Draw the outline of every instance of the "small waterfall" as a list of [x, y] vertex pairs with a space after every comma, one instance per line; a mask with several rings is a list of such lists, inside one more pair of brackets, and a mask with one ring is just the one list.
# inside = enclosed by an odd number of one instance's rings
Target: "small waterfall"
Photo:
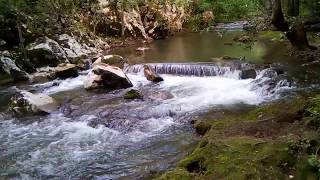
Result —
[[238, 22], [228, 23], [219, 23], [215, 26], [213, 28], [218, 31], [224, 30], [229, 31], [236, 31], [243, 30], [246, 25], [248, 25], [248, 21], [236, 21]]
[[[212, 76], [218, 76], [231, 78], [235, 79], [239, 79], [240, 75], [241, 72], [240, 67], [224, 66], [220, 66], [215, 64], [207, 63], [152, 63], [148, 64], [156, 73], [161, 74], [165, 74], [185, 76], [195, 76], [199, 77]], [[124, 71], [127, 73], [136, 73], [138, 74], [143, 73], [144, 68], [142, 64], [136, 64], [138, 65], [134, 65], [125, 67]]]

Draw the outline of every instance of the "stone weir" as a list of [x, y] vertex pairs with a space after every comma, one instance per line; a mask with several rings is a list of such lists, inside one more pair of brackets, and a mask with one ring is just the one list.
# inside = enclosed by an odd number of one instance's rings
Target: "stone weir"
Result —
[[[256, 70], [252, 65], [245, 63], [227, 63], [219, 64], [203, 62], [204, 63], [151, 63], [145, 64], [152, 68], [156, 73], [161, 74], [167, 74], [181, 76], [196, 76], [200, 77], [211, 76], [217, 76], [230, 78], [239, 79], [255, 78], [257, 74]], [[124, 70], [127, 73], [143, 73], [144, 68], [144, 64], [138, 64], [125, 67]]]

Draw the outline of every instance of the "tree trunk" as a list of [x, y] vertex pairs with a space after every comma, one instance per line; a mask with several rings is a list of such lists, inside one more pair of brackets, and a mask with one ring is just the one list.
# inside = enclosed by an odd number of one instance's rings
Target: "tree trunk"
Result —
[[18, 31], [19, 43], [19, 47], [22, 53], [25, 60], [27, 59], [27, 58], [26, 50], [24, 46], [25, 38], [24, 40], [22, 30], [21, 26], [22, 28], [21, 22], [18, 14], [17, 21], [17, 27], [16, 27]]
[[299, 16], [299, 12], [300, 0], [287, 0], [288, 4], [287, 3], [288, 11], [288, 16]]
[[121, 7], [122, 11], [121, 9], [121, 27], [122, 25], [121, 30], [121, 34], [122, 42], [124, 45], [125, 41], [125, 22], [124, 18], [125, 20], [124, 9], [124, 4], [122, 4]]
[[265, 3], [265, 7], [268, 12], [272, 12], [272, 0], [266, 0]]
[[284, 31], [288, 31], [289, 27], [288, 28], [288, 23], [285, 21], [284, 16], [282, 11], [281, 0], [273, 0], [273, 4], [272, 17], [272, 23], [275, 27], [277, 30]]
[[299, 50], [313, 49], [311, 48], [313, 47], [309, 45], [306, 32], [304, 28], [304, 26], [302, 22], [298, 20], [298, 21], [295, 22], [287, 33], [286, 35], [289, 40], [293, 46]]

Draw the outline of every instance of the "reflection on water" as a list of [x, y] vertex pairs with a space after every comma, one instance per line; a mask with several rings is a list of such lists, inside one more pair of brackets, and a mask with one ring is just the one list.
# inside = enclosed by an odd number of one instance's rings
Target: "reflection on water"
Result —
[[[174, 37], [168, 39], [156, 41], [150, 44], [140, 44], [121, 49], [117, 49], [107, 52], [111, 54], [118, 54], [128, 58], [130, 64], [150, 63], [173, 62], [204, 62], [217, 61], [213, 58], [225, 56], [240, 58], [248, 62], [262, 64], [281, 64], [281, 68], [296, 82], [302, 87], [316, 86], [318, 89], [320, 81], [318, 77], [320, 76], [320, 67], [319, 63], [303, 66], [304, 63], [309, 63], [313, 60], [302, 60], [291, 55], [290, 43], [286, 40], [280, 41], [273, 40], [273, 37], [265, 37], [257, 35], [259, 38], [253, 42], [245, 44], [236, 42], [233, 39], [237, 37], [245, 35], [245, 33], [240, 31], [235, 31], [229, 32], [225, 31], [223, 32], [186, 33], [182, 33]], [[150, 47], [150, 50], [143, 52], [137, 52], [135, 49], [140, 46], [145, 47]]]
[[156, 41], [147, 45], [136, 45], [136, 47], [141, 46], [146, 46], [151, 48], [143, 53], [136, 52], [132, 46], [125, 48], [111, 51], [110, 53], [119, 54], [127, 57], [132, 64], [148, 62], [184, 62], [188, 61], [197, 62], [210, 61], [211, 58], [226, 56], [233, 57], [241, 57], [250, 61], [263, 62], [273, 59], [288, 59], [287, 51], [284, 47], [283, 43], [270, 42], [267, 40], [260, 40], [247, 45], [235, 42], [233, 39], [238, 36], [244, 35], [244, 32], [207, 32], [200, 34], [197, 33], [181, 34], [175, 37], [169, 39]]

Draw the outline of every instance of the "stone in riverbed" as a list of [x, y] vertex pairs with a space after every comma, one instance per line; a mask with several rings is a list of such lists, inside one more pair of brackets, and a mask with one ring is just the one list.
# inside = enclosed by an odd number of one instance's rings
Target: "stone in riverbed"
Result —
[[146, 65], [144, 65], [144, 74], [147, 79], [148, 80], [154, 82], [159, 82], [163, 81], [163, 78], [154, 72], [152, 68], [150, 66]]
[[128, 91], [127, 91], [124, 96], [124, 99], [130, 99], [128, 100], [139, 99], [143, 99], [143, 96], [138, 90], [132, 89]]
[[79, 75], [78, 72], [77, 66], [73, 64], [61, 64], [55, 68], [55, 76], [56, 78], [65, 79], [69, 78], [76, 77]]
[[143, 52], [149, 50], [151, 49], [147, 47], [146, 47], [139, 47], [135, 50], [139, 52]]
[[233, 40], [237, 42], [246, 43], [250, 42], [251, 40], [250, 36], [248, 36], [244, 35], [246, 36], [235, 37]]
[[120, 68], [102, 63], [98, 64], [95, 64], [92, 70], [88, 75], [86, 78], [84, 85], [85, 89], [89, 90], [98, 89], [114, 90], [119, 89], [128, 88], [133, 86], [131, 82], [125, 74]]
[[51, 97], [47, 95], [43, 94], [33, 94], [29, 92], [25, 91], [21, 91], [21, 92], [12, 97], [9, 106], [10, 110], [14, 112], [17, 116], [32, 115], [36, 114], [43, 115], [48, 114], [58, 109], [58, 103]]
[[240, 76], [241, 79], [255, 79], [257, 75], [256, 71], [254, 70], [256, 69], [244, 69], [246, 70], [242, 70]]

